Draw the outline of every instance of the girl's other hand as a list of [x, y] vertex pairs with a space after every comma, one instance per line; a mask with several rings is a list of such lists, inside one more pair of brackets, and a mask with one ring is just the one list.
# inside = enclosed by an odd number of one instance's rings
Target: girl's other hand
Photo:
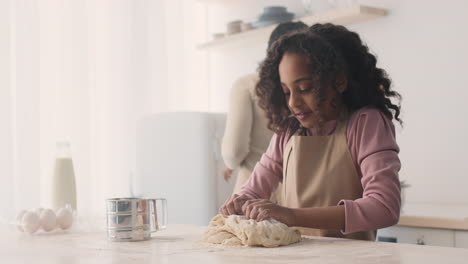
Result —
[[247, 202], [251, 198], [245, 195], [241, 195], [235, 194], [227, 200], [219, 210], [219, 213], [223, 215], [224, 216], [228, 216], [234, 214], [241, 215], [243, 214], [242, 207], [246, 201]]
[[285, 224], [288, 226], [295, 226], [296, 221], [295, 216], [292, 209], [286, 207], [280, 206], [268, 200], [264, 199], [253, 199], [245, 202], [242, 208], [243, 214], [249, 219], [254, 219], [258, 222], [270, 218], [272, 218]]

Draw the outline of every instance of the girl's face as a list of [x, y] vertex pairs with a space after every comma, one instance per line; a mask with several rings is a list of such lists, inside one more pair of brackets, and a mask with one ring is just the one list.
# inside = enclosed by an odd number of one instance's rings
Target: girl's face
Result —
[[[339, 96], [344, 90], [346, 86], [345, 83], [338, 86], [338, 92], [330, 87], [325, 87], [325, 97], [322, 103], [320, 104], [319, 94], [320, 84], [317, 76], [313, 74], [312, 66], [307, 63], [307, 58], [302, 54], [286, 52], [281, 59], [279, 66], [279, 75], [282, 89], [285, 95], [286, 102], [292, 114], [297, 118], [301, 125], [307, 128], [312, 128], [320, 126], [320, 121], [326, 121], [336, 119], [340, 109], [341, 101], [341, 96]], [[320, 111], [320, 115], [316, 112]]]

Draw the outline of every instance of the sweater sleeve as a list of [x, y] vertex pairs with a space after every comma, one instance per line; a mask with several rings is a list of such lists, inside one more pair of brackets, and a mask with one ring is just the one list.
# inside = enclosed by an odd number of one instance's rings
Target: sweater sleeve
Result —
[[235, 82], [231, 90], [226, 125], [221, 147], [223, 160], [227, 167], [234, 169], [238, 168], [249, 152], [250, 136], [252, 128], [253, 116], [253, 102], [249, 92], [248, 85], [255, 85], [246, 78], [241, 78]]
[[283, 174], [283, 152], [284, 146], [289, 136], [284, 133], [280, 135], [274, 134], [271, 140], [268, 148], [254, 168], [252, 175], [246, 183], [242, 187], [238, 194], [244, 194], [256, 199], [269, 199], [273, 191], [275, 191], [278, 185], [282, 180]]
[[342, 232], [349, 233], [367, 230], [373, 230], [393, 225], [397, 223], [399, 219], [400, 207], [400, 186], [398, 174], [401, 166], [398, 156], [399, 148], [396, 142], [395, 133], [395, 129], [391, 121], [382, 113], [376, 109], [367, 108], [352, 115], [348, 125], [347, 135], [349, 147], [359, 173], [361, 177], [361, 181], [363, 188], [363, 197], [356, 200], [343, 200], [338, 203], [345, 205], [345, 228]]

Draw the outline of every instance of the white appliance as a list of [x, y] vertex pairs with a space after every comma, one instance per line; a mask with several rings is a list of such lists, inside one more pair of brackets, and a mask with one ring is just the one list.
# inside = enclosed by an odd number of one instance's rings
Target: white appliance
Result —
[[137, 127], [136, 158], [136, 173], [133, 183], [133, 192], [137, 197], [166, 198], [168, 203], [168, 224], [184, 224], [207, 225], [210, 219], [217, 213], [218, 209], [231, 194], [234, 183], [234, 178], [227, 184], [223, 178], [222, 173], [224, 166], [221, 155], [221, 142], [225, 125], [226, 113], [181, 112], [171, 112], [152, 115], [138, 122]]

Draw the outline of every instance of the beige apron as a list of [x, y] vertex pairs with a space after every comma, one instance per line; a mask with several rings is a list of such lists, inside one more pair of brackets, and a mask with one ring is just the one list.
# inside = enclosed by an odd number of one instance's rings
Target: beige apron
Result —
[[[346, 131], [347, 116], [346, 115], [337, 122], [337, 126], [333, 134], [326, 136], [307, 136], [293, 135], [285, 147], [283, 158], [283, 186], [280, 204], [287, 207], [295, 208], [318, 207], [336, 206], [341, 199], [354, 200], [362, 197], [363, 189], [351, 155], [347, 144]], [[357, 232], [345, 235], [338, 230], [324, 230], [308, 228], [300, 228], [302, 234], [306, 235], [317, 236], [338, 237], [363, 240], [375, 240], [376, 231]]]

